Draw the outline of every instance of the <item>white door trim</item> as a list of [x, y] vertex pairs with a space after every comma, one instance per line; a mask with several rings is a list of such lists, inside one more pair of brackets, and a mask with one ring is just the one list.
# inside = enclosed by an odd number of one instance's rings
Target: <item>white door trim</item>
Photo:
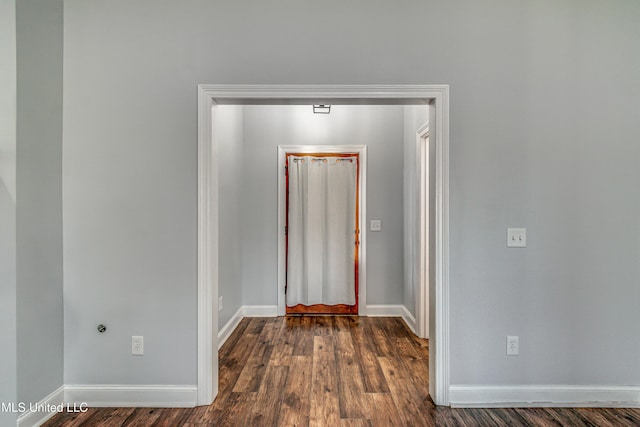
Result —
[[285, 315], [286, 308], [285, 295], [285, 289], [286, 265], [285, 261], [286, 253], [284, 229], [286, 225], [286, 183], [284, 171], [287, 153], [358, 153], [360, 161], [359, 176], [359, 217], [360, 241], [358, 259], [358, 315], [366, 315], [366, 217], [366, 181], [367, 149], [365, 145], [344, 145], [340, 146], [308, 145], [298, 145], [296, 146], [278, 146], [278, 286], [277, 290], [278, 312], [279, 317]]
[[197, 239], [198, 243], [197, 264], [197, 308], [197, 405], [209, 405], [218, 394], [218, 356], [217, 352], [218, 318], [218, 250], [219, 246], [218, 221], [219, 213], [218, 204], [218, 170], [216, 144], [212, 139], [213, 132], [212, 109], [215, 103], [211, 94], [199, 85], [198, 92], [198, 222]]
[[433, 280], [430, 279], [431, 311], [435, 321], [430, 322], [430, 395], [437, 405], [449, 404], [449, 163], [449, 87], [445, 85], [347, 85], [340, 86], [306, 85], [218, 85], [200, 84], [198, 88], [198, 270], [197, 356], [198, 405], [209, 405], [217, 395], [218, 373], [217, 339], [218, 327], [217, 317], [218, 309], [218, 173], [216, 141], [212, 141], [213, 124], [210, 110], [217, 104], [275, 104], [279, 103], [306, 104], [320, 103], [419, 104], [430, 104], [430, 119], [431, 143], [435, 144], [435, 212], [434, 219], [435, 235], [431, 243], [434, 249], [432, 256]]
[[429, 139], [429, 124], [427, 122], [416, 131], [416, 146], [417, 150], [416, 154], [418, 165], [418, 177], [419, 223], [419, 240], [420, 244], [419, 253], [419, 274], [417, 322], [416, 328], [418, 336], [425, 338], [429, 338], [429, 227], [429, 183], [428, 179], [429, 175]]

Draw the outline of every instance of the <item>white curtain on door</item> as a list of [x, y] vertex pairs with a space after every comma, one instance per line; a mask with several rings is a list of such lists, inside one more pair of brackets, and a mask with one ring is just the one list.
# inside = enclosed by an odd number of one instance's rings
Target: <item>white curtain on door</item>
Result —
[[357, 168], [356, 157], [340, 158], [330, 157], [290, 156], [288, 164], [289, 182], [287, 283], [286, 302], [288, 306], [322, 304], [331, 305], [340, 304], [355, 305], [355, 297], [356, 180]]

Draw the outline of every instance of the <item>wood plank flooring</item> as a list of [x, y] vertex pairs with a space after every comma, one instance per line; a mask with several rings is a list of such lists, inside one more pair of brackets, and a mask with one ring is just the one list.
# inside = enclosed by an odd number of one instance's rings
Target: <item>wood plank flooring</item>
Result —
[[352, 316], [334, 317], [309, 317], [245, 318], [220, 350], [220, 373], [219, 394], [213, 405], [188, 409], [120, 408], [93, 408], [85, 413], [60, 413], [47, 422], [45, 427], [68, 426], [150, 426], [159, 427], [256, 426], [328, 426], [332, 427], [419, 426], [640, 426], [640, 409], [542, 408], [510, 409], [454, 409], [435, 406], [428, 396], [428, 342], [414, 336], [400, 318], [372, 318]]

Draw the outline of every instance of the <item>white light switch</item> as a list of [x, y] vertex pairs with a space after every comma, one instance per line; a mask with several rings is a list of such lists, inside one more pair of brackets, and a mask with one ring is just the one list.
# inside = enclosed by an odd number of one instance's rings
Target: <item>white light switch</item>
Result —
[[381, 222], [381, 220], [371, 220], [370, 223], [370, 231], [381, 231], [382, 227]]
[[507, 228], [507, 247], [526, 247], [526, 228]]

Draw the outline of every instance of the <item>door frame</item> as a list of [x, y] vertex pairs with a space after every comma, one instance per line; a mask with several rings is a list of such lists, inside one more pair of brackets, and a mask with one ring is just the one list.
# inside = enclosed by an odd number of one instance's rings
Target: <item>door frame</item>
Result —
[[366, 220], [366, 189], [367, 147], [363, 145], [282, 145], [278, 145], [278, 276], [277, 296], [278, 306], [277, 312], [280, 317], [286, 314], [285, 288], [286, 268], [285, 258], [286, 254], [285, 236], [286, 216], [286, 184], [285, 173], [286, 155], [293, 153], [358, 153], [360, 164], [358, 180], [359, 207], [358, 224], [360, 232], [360, 243], [358, 253], [358, 315], [366, 315], [366, 232], [365, 228]]
[[429, 159], [434, 169], [433, 197], [434, 205], [429, 218], [431, 233], [429, 241], [431, 270], [429, 276], [430, 311], [432, 320], [430, 324], [430, 368], [429, 393], [436, 405], [449, 405], [450, 376], [449, 371], [449, 148], [449, 85], [222, 85], [200, 84], [198, 88], [198, 181], [197, 314], [197, 405], [209, 405], [218, 394], [218, 263], [219, 242], [218, 223], [218, 169], [217, 142], [212, 138], [213, 130], [212, 107], [223, 104], [237, 105], [248, 104], [418, 104], [429, 105], [431, 141], [434, 147], [434, 157]]
[[429, 338], [429, 273], [429, 198], [430, 194], [429, 183], [429, 123], [427, 122], [416, 131], [416, 154], [418, 167], [417, 182], [419, 210], [419, 225], [418, 232], [420, 236], [419, 258], [419, 273], [418, 278], [419, 282], [417, 299], [418, 303], [417, 308], [417, 333], [422, 338]]

